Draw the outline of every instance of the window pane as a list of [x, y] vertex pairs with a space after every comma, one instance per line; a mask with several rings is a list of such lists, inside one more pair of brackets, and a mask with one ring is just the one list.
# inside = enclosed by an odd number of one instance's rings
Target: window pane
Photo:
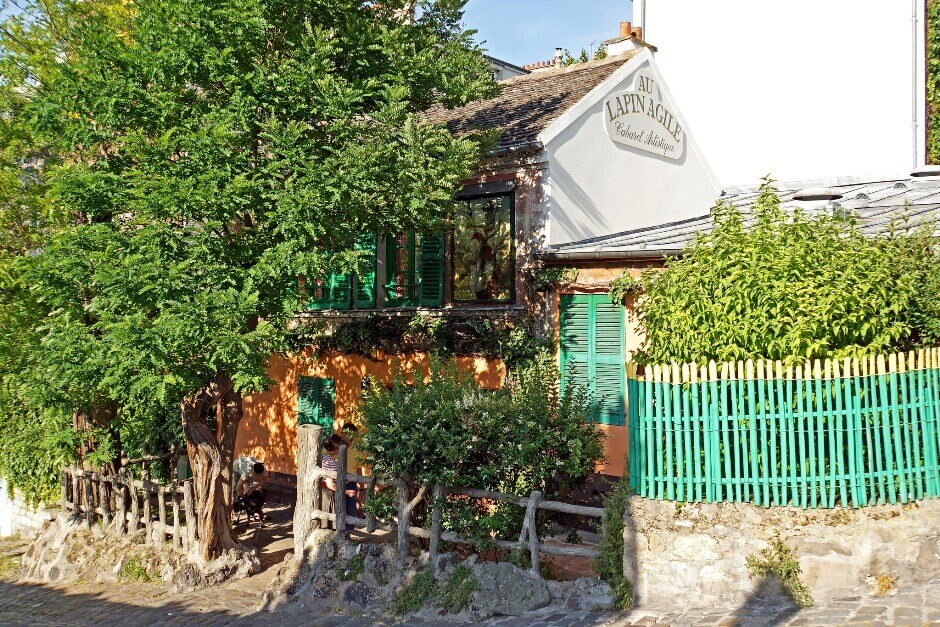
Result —
[[466, 201], [457, 203], [454, 221], [454, 256], [453, 260], [454, 274], [454, 299], [460, 301], [502, 301], [511, 299], [513, 275], [511, 207], [512, 196], [499, 196]]

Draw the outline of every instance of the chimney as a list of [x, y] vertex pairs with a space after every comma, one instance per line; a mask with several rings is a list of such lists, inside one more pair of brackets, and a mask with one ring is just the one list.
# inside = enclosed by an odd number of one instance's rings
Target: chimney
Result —
[[639, 40], [643, 41], [643, 28], [639, 26], [632, 28], [631, 35], [634, 37]]
[[564, 57], [564, 53], [562, 48], [555, 48], [555, 55], [554, 53], [553, 63], [555, 67], [560, 67], [562, 63]]
[[630, 21], [620, 22], [620, 27], [619, 38], [628, 38], [632, 36], [632, 25]]

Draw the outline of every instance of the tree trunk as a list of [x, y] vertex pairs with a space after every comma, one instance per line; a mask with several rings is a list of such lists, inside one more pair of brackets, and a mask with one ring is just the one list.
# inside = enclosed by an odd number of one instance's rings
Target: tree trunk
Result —
[[[199, 554], [206, 561], [212, 560], [226, 550], [240, 546], [233, 536], [231, 525], [231, 491], [230, 482], [232, 455], [234, 440], [241, 414], [241, 398], [234, 390], [231, 380], [225, 373], [219, 373], [215, 379], [193, 395], [185, 397], [181, 403], [181, 417], [193, 479], [198, 534]], [[222, 416], [224, 423], [222, 442], [218, 440], [209, 425], [207, 418], [210, 412], [215, 411], [220, 401], [224, 401]]]

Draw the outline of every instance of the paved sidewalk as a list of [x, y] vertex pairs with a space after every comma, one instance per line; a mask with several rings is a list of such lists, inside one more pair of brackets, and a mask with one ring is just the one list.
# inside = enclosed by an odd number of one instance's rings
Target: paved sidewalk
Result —
[[[256, 608], [263, 583], [255, 577], [216, 588], [183, 594], [170, 592], [163, 584], [128, 583], [123, 585], [82, 582], [66, 585], [41, 585], [16, 582], [10, 569], [0, 568], [0, 624], [55, 625], [283, 625], [311, 624], [326, 627], [353, 627], [396, 622], [373, 617], [317, 616], [302, 601], [288, 604], [274, 612], [259, 612]], [[774, 601], [755, 598], [740, 608], [694, 608], [683, 611], [658, 611], [641, 608], [625, 614], [576, 612], [494, 620], [492, 624], [508, 627], [527, 625], [563, 626], [638, 625], [824, 625], [851, 624], [884, 625], [940, 625], [940, 580], [889, 596], [848, 599], [804, 610], [776, 605]], [[406, 624], [435, 624], [409, 620]]]

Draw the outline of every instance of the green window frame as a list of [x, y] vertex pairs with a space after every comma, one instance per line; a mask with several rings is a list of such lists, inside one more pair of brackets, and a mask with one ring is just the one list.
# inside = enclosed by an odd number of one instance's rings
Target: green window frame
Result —
[[444, 245], [442, 234], [422, 234], [410, 229], [395, 236], [386, 236], [386, 265], [388, 282], [384, 285], [388, 307], [439, 307], [443, 305]]
[[587, 389], [597, 402], [591, 419], [605, 425], [623, 426], [625, 422], [626, 398], [625, 353], [625, 318], [623, 305], [611, 303], [608, 294], [565, 294], [560, 297], [560, 367], [562, 374], [562, 389], [571, 383]]
[[331, 378], [300, 376], [298, 380], [298, 402], [297, 409], [298, 425], [311, 424], [322, 426], [325, 435], [330, 435], [333, 431], [333, 423], [335, 415], [335, 381]]
[[376, 262], [377, 236], [371, 233], [364, 233], [357, 238], [355, 245], [357, 251], [365, 252], [365, 264], [366, 270], [362, 273], [329, 273], [322, 280], [306, 286], [312, 297], [305, 307], [309, 310], [333, 310], [370, 309], [376, 307]]

